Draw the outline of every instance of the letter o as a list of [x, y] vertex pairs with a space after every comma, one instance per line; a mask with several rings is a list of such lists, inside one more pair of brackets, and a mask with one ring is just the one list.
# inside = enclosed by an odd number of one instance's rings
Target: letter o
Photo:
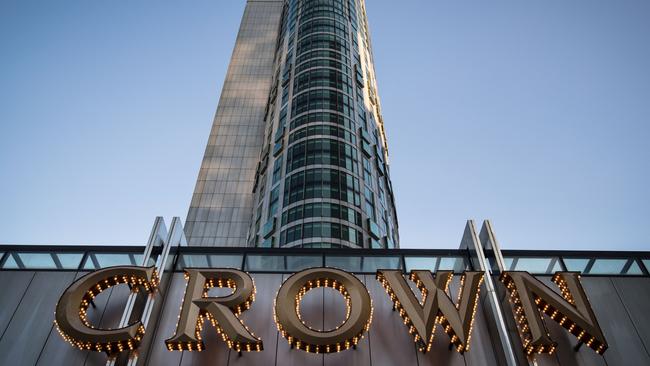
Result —
[[[291, 346], [308, 352], [325, 353], [337, 352], [355, 346], [369, 328], [372, 320], [372, 302], [369, 294], [363, 283], [355, 276], [342, 270], [329, 268], [312, 268], [294, 274], [286, 280], [280, 288], [276, 296], [274, 306], [274, 316], [278, 330]], [[333, 330], [323, 331], [311, 329], [304, 324], [299, 315], [299, 304], [306, 292], [316, 287], [329, 287], [337, 290], [344, 296], [348, 308], [346, 313], [348, 314], [344, 322]]]

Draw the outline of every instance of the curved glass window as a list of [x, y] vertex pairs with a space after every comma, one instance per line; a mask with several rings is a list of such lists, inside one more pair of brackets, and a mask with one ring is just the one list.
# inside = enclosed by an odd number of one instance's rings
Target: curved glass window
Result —
[[302, 73], [297, 76], [294, 81], [294, 95], [306, 89], [314, 87], [327, 87], [336, 88], [349, 94], [352, 92], [351, 79], [339, 71], [328, 69], [313, 69]]
[[309, 203], [293, 207], [282, 214], [282, 226], [298, 220], [315, 217], [326, 217], [344, 220], [360, 226], [362, 225], [361, 214], [355, 210], [346, 206], [333, 203], [323, 202], [318, 202], [314, 203]]
[[337, 36], [329, 34], [314, 34], [304, 38], [298, 42], [298, 54], [309, 51], [315, 49], [328, 49], [338, 51], [347, 55], [349, 46], [347, 42], [344, 38]]
[[323, 222], [315, 222], [294, 226], [282, 231], [280, 237], [280, 247], [299, 240], [311, 238], [330, 238], [344, 240], [358, 246], [362, 245], [363, 237], [361, 232], [353, 228], [343, 224]]
[[344, 24], [334, 20], [330, 19], [319, 18], [304, 23], [300, 26], [299, 31], [299, 38], [314, 33], [318, 33], [322, 32], [329, 33], [333, 33], [338, 35], [342, 37], [347, 37], [347, 28]]
[[305, 92], [294, 97], [292, 105], [292, 116], [312, 110], [323, 109], [328, 109], [341, 112], [347, 115], [352, 115], [353, 99], [340, 92], [332, 90], [310, 90], [312, 91]]
[[310, 139], [296, 144], [290, 147], [287, 154], [287, 160], [286, 171], [287, 173], [304, 166], [317, 164], [334, 165], [342, 167], [357, 173], [358, 157], [356, 149], [352, 146], [337, 140], [327, 139]]
[[289, 137], [289, 145], [296, 141], [303, 138], [316, 135], [327, 135], [342, 138], [356, 146], [356, 136], [351, 132], [345, 129], [330, 125], [323, 124], [321, 125], [314, 125], [303, 128], [293, 133]]
[[290, 126], [290, 130], [293, 130], [305, 124], [317, 122], [326, 122], [338, 124], [353, 130], [355, 129], [354, 123], [351, 119], [334, 113], [320, 112], [315, 113], [311, 113], [298, 117], [291, 121]]
[[315, 1], [309, 2], [307, 4], [303, 3], [303, 6], [300, 13], [301, 15], [301, 23], [302, 23], [310, 19], [322, 17], [331, 18], [337, 19], [343, 21], [347, 21], [344, 10], [342, 5], [335, 1], [327, 1], [332, 4], [323, 5], [317, 3], [320, 2], [325, 2], [321, 0], [317, 2]]
[[312, 68], [321, 67], [326, 67], [335, 69], [340, 71], [350, 76], [350, 69], [348, 66], [341, 62], [329, 59], [318, 58], [320, 59], [310, 60], [304, 62], [297, 67], [295, 72], [298, 74], [305, 70]]
[[360, 199], [359, 180], [352, 175], [337, 170], [324, 168], [317, 169], [308, 169], [297, 173], [285, 178], [284, 198], [284, 206], [306, 199], [315, 198], [328, 198], [335, 199], [347, 202], [356, 206], [360, 206]]
[[304, 62], [312, 59], [319, 58], [328, 58], [336, 60], [343, 61], [347, 64], [349, 62], [348, 57], [340, 53], [334, 51], [324, 50], [313, 50], [315, 51], [306, 52], [299, 55], [296, 59], [296, 64], [299, 65]]
[[344, 0], [302, 0], [301, 4], [303, 8], [307, 7], [311, 7], [319, 5], [335, 6], [340, 7], [342, 8], [344, 3], [348, 1]]
[[341, 248], [342, 246], [338, 244], [334, 243], [306, 243], [301, 245], [302, 248]]

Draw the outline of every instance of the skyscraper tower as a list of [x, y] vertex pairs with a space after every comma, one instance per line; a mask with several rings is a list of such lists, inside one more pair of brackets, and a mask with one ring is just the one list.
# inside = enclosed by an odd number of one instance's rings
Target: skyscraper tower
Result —
[[393, 193], [389, 176], [387, 143], [376, 85], [375, 75], [364, 0], [316, 0], [252, 1], [248, 0], [188, 215], [186, 229], [190, 245], [219, 246], [396, 248], [399, 242]]

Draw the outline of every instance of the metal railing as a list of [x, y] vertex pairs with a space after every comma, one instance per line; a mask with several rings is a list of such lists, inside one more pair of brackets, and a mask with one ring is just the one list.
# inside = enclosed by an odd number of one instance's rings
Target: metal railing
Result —
[[[181, 271], [186, 267], [219, 267], [234, 268], [252, 272], [277, 273], [292, 273], [306, 268], [322, 266], [335, 267], [356, 273], [374, 273], [378, 269], [401, 269], [407, 271], [415, 269], [447, 270], [459, 273], [472, 268], [469, 259], [469, 255], [465, 250], [423, 249], [325, 249], [276, 248], [272, 249], [235, 247], [177, 247], [170, 250], [174, 260], [174, 271]], [[550, 275], [557, 271], [577, 271], [587, 276], [649, 276], [650, 252], [502, 250], [507, 270], [527, 271], [539, 275]], [[144, 246], [60, 246], [0, 245], [0, 270], [54, 270], [89, 271], [116, 265], [137, 265], [141, 263]], [[159, 253], [154, 250], [152, 262]]]

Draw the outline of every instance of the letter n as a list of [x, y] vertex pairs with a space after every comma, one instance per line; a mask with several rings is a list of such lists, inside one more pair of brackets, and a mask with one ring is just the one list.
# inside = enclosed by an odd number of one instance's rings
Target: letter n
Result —
[[521, 335], [524, 349], [529, 355], [535, 353], [553, 353], [557, 345], [549, 337], [540, 312], [546, 314], [578, 338], [578, 340], [594, 350], [599, 354], [603, 354], [608, 346], [579, 279], [579, 272], [558, 272], [553, 276], [553, 280], [560, 288], [561, 296], [527, 272], [517, 271], [508, 271], [501, 274], [500, 281], [504, 283], [510, 294], [510, 298]]

